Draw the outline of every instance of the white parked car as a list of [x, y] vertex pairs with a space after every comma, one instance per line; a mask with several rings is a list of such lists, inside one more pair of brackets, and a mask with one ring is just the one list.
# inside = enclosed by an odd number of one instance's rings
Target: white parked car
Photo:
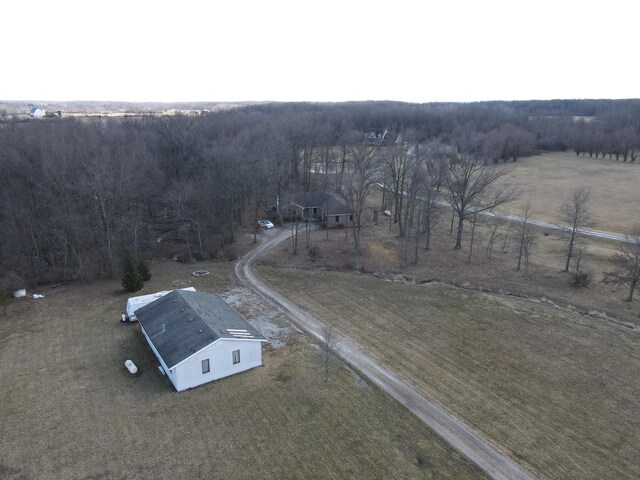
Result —
[[259, 226], [264, 228], [269, 229], [274, 228], [274, 224], [270, 221], [265, 219], [266, 220], [261, 220], [258, 222]]

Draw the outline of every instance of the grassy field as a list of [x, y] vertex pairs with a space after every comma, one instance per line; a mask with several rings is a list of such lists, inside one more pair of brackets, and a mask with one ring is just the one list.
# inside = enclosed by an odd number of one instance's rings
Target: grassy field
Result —
[[[561, 305], [599, 316], [606, 314], [609, 319], [640, 329], [640, 295], [631, 303], [625, 302], [629, 288], [602, 284], [603, 272], [612, 270], [610, 256], [614, 253], [617, 242], [601, 239], [590, 239], [586, 255], [582, 263], [582, 270], [590, 275], [591, 283], [588, 288], [579, 288], [574, 285], [573, 265], [570, 273], [563, 272], [567, 239], [557, 230], [535, 228], [535, 241], [532, 249], [529, 276], [525, 279], [521, 271], [516, 271], [518, 249], [517, 234], [514, 227], [507, 231], [507, 224], [501, 228], [495, 241], [491, 258], [487, 256], [488, 229], [482, 226], [476, 228], [473, 255], [469, 262], [470, 227], [465, 230], [462, 250], [453, 249], [455, 235], [449, 235], [449, 218], [445, 218], [433, 233], [430, 251], [419, 248], [418, 263], [413, 263], [415, 244], [412, 238], [407, 263], [402, 262], [397, 226], [389, 227], [388, 218], [378, 225], [368, 222], [362, 229], [364, 252], [362, 263], [365, 271], [389, 278], [404, 276], [417, 281], [434, 280], [475, 289], [485, 289], [538, 299], [545, 298]], [[312, 262], [307, 253], [304, 238], [300, 240], [298, 255], [292, 255], [291, 241], [282, 242], [258, 261], [265, 266], [353, 271], [353, 236], [345, 240], [344, 228], [327, 232], [320, 230], [312, 231], [311, 242], [319, 254]], [[508, 241], [503, 252], [504, 236], [508, 233]]]
[[640, 340], [638, 333], [606, 322], [526, 300], [458, 289], [442, 285], [410, 285], [385, 281], [367, 276], [317, 270], [279, 269], [260, 267], [257, 273], [300, 305], [336, 327], [435, 401], [489, 436], [515, 459], [530, 467], [542, 477], [558, 479], [640, 478], [638, 451], [640, 442]]
[[[168, 380], [159, 374], [154, 356], [136, 326], [118, 322], [126, 299], [115, 280], [41, 290], [48, 296], [42, 300], [24, 299], [14, 302], [0, 318], [0, 375], [3, 381], [0, 396], [0, 479], [71, 479], [186, 478], [232, 479], [453, 478], [486, 478], [481, 473], [391, 399], [336, 362], [328, 383], [324, 383], [318, 350], [302, 335], [290, 332], [282, 348], [265, 347], [264, 366], [181, 394], [174, 392]], [[201, 290], [238, 292], [231, 275], [232, 264], [204, 264], [187, 266], [169, 262], [152, 266], [154, 277], [141, 293], [191, 285]], [[240, 310], [282, 321], [269, 307], [253, 302]], [[143, 374], [131, 378], [122, 366], [126, 357], [134, 360]], [[195, 279], [190, 272], [205, 267], [212, 275]]]
[[634, 224], [640, 223], [640, 215], [638, 211], [637, 194], [640, 183], [640, 165], [605, 159], [577, 156], [572, 152], [558, 152], [523, 158], [514, 163], [507, 163], [512, 172], [501, 180], [504, 184], [518, 187], [522, 193], [521, 199], [501, 209], [512, 214], [520, 214], [523, 202], [530, 201], [532, 206], [532, 216], [537, 219], [552, 222], [560, 222], [557, 212], [567, 195], [577, 187], [584, 185], [591, 188], [595, 224], [594, 228], [609, 231], [622, 233]]

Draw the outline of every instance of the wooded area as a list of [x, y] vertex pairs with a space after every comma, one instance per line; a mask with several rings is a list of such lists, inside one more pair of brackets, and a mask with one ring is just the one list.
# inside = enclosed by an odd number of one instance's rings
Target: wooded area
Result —
[[[640, 155], [640, 101], [561, 100], [521, 102], [489, 102], [469, 104], [409, 104], [390, 102], [371, 102], [332, 104], [265, 104], [203, 115], [112, 119], [53, 119], [19, 122], [0, 117], [0, 281], [10, 289], [43, 283], [111, 276], [118, 272], [123, 252], [128, 248], [137, 260], [154, 255], [189, 261], [232, 255], [237, 225], [246, 222], [252, 224], [277, 202], [275, 197], [286, 190], [342, 192], [358, 219], [373, 181], [383, 180], [393, 187], [394, 219], [399, 223], [401, 236], [407, 236], [402, 257], [407, 261], [411, 244], [416, 256], [421, 237], [429, 241], [429, 231], [442, 212], [435, 208], [436, 197], [443, 191], [458, 213], [459, 234], [470, 213], [463, 192], [446, 178], [465, 179], [465, 172], [482, 183], [501, 174], [499, 164], [541, 151], [572, 150], [579, 154], [635, 163]], [[471, 207], [489, 209], [507, 200], [513, 193], [504, 190], [487, 198], [477, 194]], [[355, 244], [359, 246], [359, 228], [353, 228]], [[373, 142], [364, 138], [370, 132], [378, 133]], [[408, 243], [413, 231], [416, 243]]]

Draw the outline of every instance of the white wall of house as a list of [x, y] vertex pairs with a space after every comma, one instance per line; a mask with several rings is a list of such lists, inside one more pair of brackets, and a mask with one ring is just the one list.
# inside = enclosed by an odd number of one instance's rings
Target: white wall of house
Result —
[[[170, 370], [161, 357], [141, 325], [142, 333], [156, 356], [167, 376], [178, 392], [201, 385], [208, 382], [248, 370], [262, 365], [262, 346], [263, 340], [245, 339], [240, 340], [234, 339], [220, 339], [206, 347]], [[209, 359], [210, 372], [202, 374], [202, 362], [202, 360]], [[236, 349], [240, 351], [240, 363], [233, 364], [233, 353]]]
[[[179, 364], [174, 368], [176, 381], [169, 376], [178, 392], [218, 379], [248, 370], [262, 365], [262, 340], [250, 339], [230, 339], [222, 338], [211, 344]], [[202, 374], [202, 361], [208, 359], [210, 371]], [[233, 364], [233, 353], [237, 349], [240, 353], [240, 363]]]

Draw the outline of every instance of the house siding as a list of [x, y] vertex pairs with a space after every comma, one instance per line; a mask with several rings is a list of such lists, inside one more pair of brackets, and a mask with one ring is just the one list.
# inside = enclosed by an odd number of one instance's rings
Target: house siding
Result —
[[[262, 365], [262, 340], [246, 340], [220, 339], [176, 366], [177, 380], [174, 385], [177, 391], [181, 391], [201, 385], [205, 383], [248, 370]], [[204, 359], [209, 359], [210, 370], [207, 374], [202, 374], [202, 363]], [[240, 350], [240, 362], [234, 365], [232, 351]]]
[[[340, 226], [353, 225], [353, 221], [349, 219], [349, 214], [340, 214], [338, 215], [329, 215], [327, 218], [327, 226], [331, 227], [336, 226]], [[338, 218], [338, 221], [335, 219]]]

